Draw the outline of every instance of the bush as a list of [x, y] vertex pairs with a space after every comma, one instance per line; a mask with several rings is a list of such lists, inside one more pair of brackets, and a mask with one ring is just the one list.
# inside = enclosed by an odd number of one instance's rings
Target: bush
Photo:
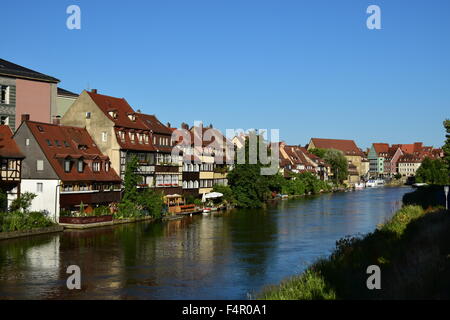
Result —
[[0, 232], [10, 232], [17, 231], [30, 230], [36, 228], [41, 228], [48, 227], [54, 225], [51, 219], [49, 219], [45, 213], [41, 212], [29, 212], [25, 213], [14, 211], [15, 212], [0, 213]]
[[12, 202], [10, 206], [10, 210], [11, 212], [18, 211], [26, 213], [29, 209], [31, 206], [32, 202], [37, 196], [36, 194], [25, 192], [18, 197], [14, 200]]

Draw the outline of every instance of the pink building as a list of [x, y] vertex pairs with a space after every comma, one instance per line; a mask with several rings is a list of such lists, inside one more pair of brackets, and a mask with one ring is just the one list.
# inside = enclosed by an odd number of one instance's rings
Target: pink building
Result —
[[8, 125], [13, 131], [20, 125], [22, 114], [29, 114], [33, 120], [50, 123], [58, 113], [57, 108], [57, 85], [60, 81], [55, 78], [18, 65], [2, 59], [0, 59], [0, 124]]

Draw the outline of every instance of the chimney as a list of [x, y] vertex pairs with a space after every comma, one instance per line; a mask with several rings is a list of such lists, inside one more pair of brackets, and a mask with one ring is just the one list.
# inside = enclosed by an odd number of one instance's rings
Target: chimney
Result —
[[188, 124], [187, 124], [183, 122], [181, 125], [181, 128], [187, 130], [189, 130], [189, 128]]
[[211, 128], [212, 130], [213, 126], [212, 123], [211, 125], [210, 123], [209, 128]]
[[167, 122], [167, 127], [171, 128], [171, 126], [170, 122]]
[[96, 89], [92, 89], [91, 92], [95, 94], [99, 93], [98, 92], [98, 90]]
[[24, 121], [29, 121], [30, 119], [30, 115], [28, 114], [23, 114], [21, 115], [21, 119], [22, 123]]
[[61, 116], [57, 115], [59, 116], [55, 116], [53, 119], [53, 124], [58, 125], [60, 125]]

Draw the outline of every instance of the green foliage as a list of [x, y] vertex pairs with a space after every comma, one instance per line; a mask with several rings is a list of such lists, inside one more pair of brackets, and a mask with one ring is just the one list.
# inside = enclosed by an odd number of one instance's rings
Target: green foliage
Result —
[[230, 186], [218, 185], [214, 185], [213, 187], [213, 191], [216, 192], [222, 193], [223, 194], [222, 201], [230, 205], [234, 205], [236, 204], [236, 200], [233, 191]]
[[348, 161], [342, 152], [338, 150], [330, 149], [324, 153], [323, 159], [330, 165], [335, 178], [338, 185], [348, 178]]
[[425, 158], [416, 173], [416, 182], [423, 183], [438, 185], [444, 185], [449, 184], [449, 171], [444, 161], [440, 159], [435, 159]]
[[394, 178], [398, 180], [399, 179], [401, 179], [402, 175], [400, 173], [396, 173], [394, 176]]
[[164, 204], [163, 195], [161, 192], [151, 189], [146, 189], [140, 193], [138, 200], [138, 206], [142, 208], [142, 210], [146, 211], [148, 215], [149, 215], [155, 218], [160, 218], [161, 216]]
[[444, 161], [447, 167], [447, 170], [450, 171], [450, 120], [445, 120], [444, 123], [443, 123], [446, 130], [446, 140], [444, 145], [442, 148], [444, 152]]
[[25, 192], [18, 197], [14, 200], [12, 202], [10, 206], [10, 211], [12, 212], [17, 211], [25, 213], [27, 213], [29, 209], [31, 206], [32, 202], [37, 196], [38, 195], [29, 192]]
[[285, 180], [282, 190], [283, 194], [293, 195], [314, 194], [320, 193], [322, 191], [331, 191], [331, 186], [327, 183], [323, 181], [318, 178], [313, 174], [309, 172], [297, 174], [292, 174], [292, 180]]
[[[255, 132], [249, 134], [250, 138], [245, 141], [245, 163], [241, 164], [235, 163], [234, 168], [228, 174], [227, 178], [236, 200], [236, 204], [238, 207], [251, 208], [258, 208], [263, 206], [265, 201], [270, 197], [271, 191], [269, 187], [273, 176], [261, 175], [261, 170], [264, 166], [261, 162], [260, 155], [258, 149], [267, 150], [267, 146], [261, 136], [256, 136]], [[249, 139], [253, 139], [256, 138], [257, 144], [250, 146]], [[255, 156], [256, 163], [250, 163], [250, 154]]]
[[7, 192], [4, 190], [0, 188], [0, 211], [3, 210], [7, 211], [6, 210], [7, 206]]
[[303, 275], [294, 277], [284, 282], [278, 287], [267, 288], [262, 294], [262, 299], [271, 300], [332, 300], [336, 299], [336, 294], [334, 290], [327, 285], [323, 277], [318, 273], [307, 269]]
[[307, 150], [311, 153], [323, 159], [324, 158], [327, 151], [326, 149], [317, 148], [313, 148], [315, 149]]
[[23, 212], [13, 211], [15, 212], [0, 213], [0, 232], [10, 232], [17, 231], [30, 230], [36, 228], [41, 228], [48, 227], [54, 225], [54, 224], [44, 213], [40, 212]]
[[402, 200], [404, 205], [419, 205], [423, 208], [426, 209], [430, 207], [445, 206], [445, 198], [444, 191], [442, 186], [432, 185], [428, 185], [430, 186], [421, 187], [412, 192], [408, 193], [404, 195]]
[[132, 157], [127, 163], [123, 182], [124, 186], [123, 201], [128, 201], [136, 203], [139, 197], [139, 193], [137, 187], [140, 182], [141, 178], [137, 173], [139, 167], [137, 157]]

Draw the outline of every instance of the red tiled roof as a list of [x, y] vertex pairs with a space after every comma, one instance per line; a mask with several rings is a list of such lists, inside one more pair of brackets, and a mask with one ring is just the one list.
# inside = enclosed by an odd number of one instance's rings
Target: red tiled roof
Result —
[[[98, 181], [119, 182], [122, 181], [111, 166], [107, 173], [103, 165], [109, 158], [103, 155], [94, 142], [86, 129], [77, 127], [65, 126], [29, 121], [24, 122], [28, 127], [56, 173], [62, 181]], [[92, 160], [98, 159], [102, 160], [102, 169], [98, 172], [93, 172], [91, 167], [85, 163], [84, 171], [79, 174], [76, 163], [72, 164], [70, 172], [65, 172], [63, 160], [68, 158]]]
[[163, 124], [157, 119], [155, 115], [150, 115], [141, 113], [137, 113], [137, 117], [140, 118], [150, 131], [151, 131], [158, 134], [172, 135], [172, 130], [168, 127]]
[[325, 149], [334, 149], [342, 151], [345, 155], [349, 155], [349, 156], [353, 155], [362, 156], [363, 154], [361, 150], [357, 147], [356, 143], [352, 140], [331, 139], [313, 138], [311, 140], [316, 148]]
[[[129, 114], [136, 114], [132, 108], [124, 98], [117, 98], [96, 93], [87, 91], [89, 95], [95, 103], [104, 113], [107, 117], [115, 123], [115, 126], [126, 128], [138, 129], [143, 130], [148, 130], [148, 126], [143, 122], [141, 118], [136, 116], [135, 122], [129, 118]], [[110, 115], [109, 111], [117, 111], [116, 119]]]
[[373, 143], [373, 144], [375, 151], [377, 154], [382, 153], [387, 153], [389, 149], [389, 144], [385, 143]]
[[22, 159], [26, 157], [21, 153], [21, 152], [14, 139], [12, 139], [13, 134], [9, 126], [5, 125], [0, 125], [0, 158], [18, 159]]

